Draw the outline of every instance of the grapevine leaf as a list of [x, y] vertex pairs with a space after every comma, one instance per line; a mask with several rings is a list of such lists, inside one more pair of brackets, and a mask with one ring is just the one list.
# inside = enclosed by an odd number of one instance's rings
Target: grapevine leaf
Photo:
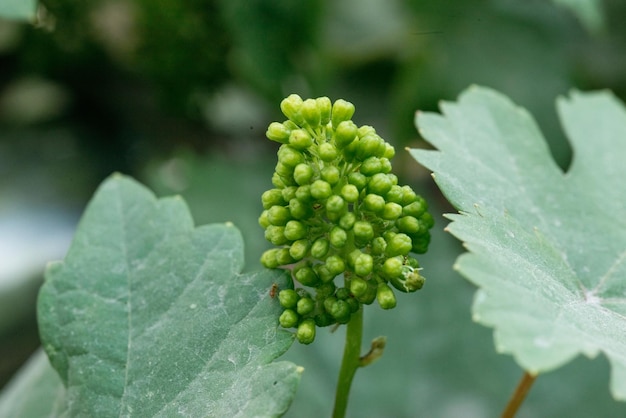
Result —
[[418, 113], [416, 120], [420, 133], [439, 150], [411, 150], [415, 159], [431, 170], [440, 189], [461, 214], [447, 215], [452, 221], [447, 229], [464, 243], [469, 252], [459, 257], [455, 266], [461, 274], [479, 287], [474, 299], [473, 314], [475, 320], [494, 329], [495, 345], [499, 352], [511, 353], [522, 367], [535, 374], [555, 369], [581, 353], [592, 358], [602, 351], [611, 363], [611, 392], [616, 399], [626, 400], [626, 226], [623, 215], [626, 211], [626, 194], [623, 187], [626, 171], [623, 160], [626, 148], [626, 108], [609, 92], [587, 93], [576, 92], [558, 101], [559, 114], [574, 151], [574, 160], [566, 174], [553, 162], [544, 139], [531, 116], [498, 93], [484, 88], [474, 87], [462, 94], [457, 103], [442, 103], [442, 114]]
[[287, 286], [288, 276], [283, 272], [267, 270], [242, 274], [243, 244], [239, 231], [231, 224], [216, 224], [194, 228], [187, 206], [180, 197], [157, 199], [149, 190], [128, 178], [115, 174], [101, 186], [85, 212], [66, 258], [49, 266], [38, 300], [38, 318], [43, 346], [66, 387], [68, 411], [70, 416], [274, 416], [285, 413], [294, 395], [302, 370], [289, 362], [270, 363], [289, 348], [293, 341], [291, 333], [278, 329], [279, 302], [270, 298], [269, 291], [273, 285]]
[[56, 371], [52, 368], [44, 351], [40, 349], [35, 353], [3, 390], [0, 397], [0, 417], [53, 417], [60, 416], [65, 408], [65, 388]]

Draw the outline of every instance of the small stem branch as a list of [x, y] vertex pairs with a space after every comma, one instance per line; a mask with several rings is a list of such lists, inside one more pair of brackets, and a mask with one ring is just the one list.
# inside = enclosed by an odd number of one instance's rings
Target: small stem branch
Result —
[[529, 374], [531, 373], [525, 372], [519, 382], [517, 387], [511, 397], [504, 411], [501, 416], [503, 418], [513, 418], [526, 396], [535, 380], [537, 376]]
[[351, 318], [347, 325], [345, 347], [337, 384], [334, 409], [333, 412], [333, 418], [341, 418], [345, 417], [350, 389], [353, 378], [358, 367], [360, 367], [360, 355], [363, 326], [363, 308], [361, 307], [356, 313], [352, 314]]

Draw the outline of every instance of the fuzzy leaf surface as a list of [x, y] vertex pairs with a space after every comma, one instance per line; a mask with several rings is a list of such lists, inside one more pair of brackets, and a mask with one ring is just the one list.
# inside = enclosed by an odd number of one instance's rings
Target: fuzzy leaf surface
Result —
[[441, 114], [418, 113], [416, 123], [421, 133], [437, 150], [411, 150], [413, 157], [432, 171], [439, 188], [461, 214], [447, 215], [452, 221], [447, 230], [463, 242], [468, 251], [457, 260], [455, 268], [478, 287], [473, 304], [473, 316], [476, 321], [493, 328], [496, 348], [499, 352], [511, 353], [522, 367], [534, 374], [556, 369], [581, 353], [593, 358], [602, 351], [611, 363], [611, 392], [616, 399], [626, 400], [626, 214], [626, 163], [626, 108], [609, 92], [586, 93], [574, 92], [557, 102], [560, 119], [575, 153], [571, 166], [565, 174], [554, 162], [545, 141], [532, 117], [501, 94], [485, 88], [473, 87], [462, 94], [457, 102], [441, 104]]
[[43, 346], [67, 390], [67, 416], [144, 416], [148, 417], [199, 416], [278, 416], [285, 412], [294, 396], [301, 372], [292, 362], [271, 362], [287, 350], [293, 342], [293, 335], [278, 329], [279, 302], [268, 297], [272, 283], [287, 287], [287, 277], [283, 272], [266, 270], [242, 274], [243, 244], [239, 231], [231, 224], [215, 224], [195, 228], [185, 202], [177, 197], [158, 199], [146, 188], [126, 177], [114, 175], [102, 184], [84, 214], [66, 258], [49, 266], [38, 300], [38, 318]]

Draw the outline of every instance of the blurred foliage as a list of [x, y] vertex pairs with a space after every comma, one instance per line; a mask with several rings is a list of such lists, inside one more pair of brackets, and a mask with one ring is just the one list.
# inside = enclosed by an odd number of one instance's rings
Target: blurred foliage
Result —
[[[35, 205], [83, 205], [101, 180], [115, 170], [135, 175], [162, 194], [181, 193], [188, 199], [197, 224], [231, 220], [241, 228], [246, 239], [248, 268], [253, 270], [265, 244], [256, 220], [261, 207], [257, 197], [268, 188], [275, 146], [263, 137], [267, 123], [282, 119], [277, 100], [293, 92], [306, 96], [342, 97], [356, 104], [355, 123], [372, 125], [400, 151], [404, 146], [423, 146], [413, 126], [414, 110], [435, 110], [439, 100], [452, 100], [471, 83], [496, 88], [535, 115], [559, 162], [566, 167], [570, 155], [554, 110], [554, 99], [574, 87], [581, 89], [611, 88], [622, 101], [626, 99], [626, 28], [621, 21], [626, 14], [626, 4], [618, 0], [603, 0], [603, 30], [589, 29], [580, 22], [596, 18], [584, 11], [576, 14], [561, 1], [479, 0], [458, 1], [382, 0], [299, 0], [41, 0], [35, 24], [0, 21], [0, 200], [25, 200]], [[473, 407], [474, 416], [494, 415], [521, 374], [511, 359], [494, 354], [490, 331], [471, 324], [469, 310], [472, 288], [452, 273], [451, 264], [461, 249], [447, 238], [435, 237], [425, 293], [415, 305], [407, 304], [392, 327], [385, 312], [366, 318], [372, 338], [383, 332], [390, 336], [388, 351], [382, 361], [356, 376], [353, 409], [355, 416], [415, 416], [416, 408], [424, 408], [422, 416], [450, 416]], [[625, 416], [609, 397], [605, 383], [608, 368], [586, 367], [591, 361], [579, 361], [539, 380], [531, 395], [527, 416]], [[333, 343], [298, 348], [289, 354], [307, 368], [296, 407], [319, 412], [334, 384], [340, 335], [329, 335]], [[396, 160], [402, 176], [418, 190], [434, 188], [425, 171], [399, 151]], [[452, 210], [433, 191], [435, 212]], [[396, 407], [397, 414], [371, 409], [375, 405]], [[410, 327], [416, 327], [412, 340], [398, 344]], [[575, 385], [559, 384], [584, 375]], [[438, 216], [436, 228], [444, 228], [445, 220]], [[593, 408], [606, 406], [606, 414]]]
[[26, 20], [31, 19], [34, 15], [36, 8], [37, 0], [3, 0], [0, 4], [0, 16], [9, 19], [21, 19]]

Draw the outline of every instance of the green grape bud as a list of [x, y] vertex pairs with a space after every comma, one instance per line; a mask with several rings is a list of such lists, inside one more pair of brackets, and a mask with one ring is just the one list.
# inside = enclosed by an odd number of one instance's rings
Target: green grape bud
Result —
[[314, 142], [313, 138], [306, 130], [302, 129], [298, 129], [291, 131], [289, 139], [289, 144], [294, 148], [298, 150], [304, 150], [310, 147]]
[[[406, 206], [410, 204], [419, 200], [419, 198], [415, 192], [414, 192], [410, 186], [406, 185], [402, 187], [403, 193], [403, 197], [402, 206]], [[406, 214], [409, 215], [413, 215], [411, 214]], [[419, 215], [416, 216], [419, 217]]]
[[329, 183], [323, 180], [315, 180], [311, 186], [311, 196], [316, 199], [321, 200], [326, 199], [332, 195], [332, 189]]
[[404, 193], [401, 186], [395, 185], [393, 185], [389, 191], [385, 196], [385, 198], [387, 202], [396, 203], [401, 205], [403, 200]]
[[296, 193], [297, 187], [295, 186], [290, 186], [282, 189], [281, 190], [282, 195], [284, 203], [285, 202], [290, 202], [290, 200], [296, 197]]
[[355, 313], [359, 310], [360, 306], [360, 304], [355, 297], [351, 297], [346, 300], [347, 304], [348, 303], [350, 310], [351, 313]]
[[385, 203], [384, 198], [378, 195], [374, 194], [368, 194], [363, 201], [363, 206], [365, 210], [376, 213], [379, 213], [383, 211], [385, 207]]
[[338, 125], [343, 121], [347, 121], [351, 119], [355, 111], [355, 108], [353, 104], [342, 99], [337, 99], [334, 103], [332, 107], [331, 114], [331, 119], [333, 128], [337, 129]]
[[390, 190], [392, 186], [392, 182], [390, 177], [386, 174], [378, 173], [372, 176], [367, 186], [369, 193], [373, 193], [381, 196], [385, 196]]
[[386, 220], [395, 220], [401, 216], [403, 208], [400, 204], [393, 202], [389, 202], [385, 204], [381, 217]]
[[345, 300], [349, 298], [350, 296], [350, 292], [348, 288], [343, 287], [336, 289], [335, 296], [340, 300]]
[[381, 160], [377, 157], [369, 157], [363, 161], [360, 167], [360, 171], [363, 175], [368, 176], [372, 176], [375, 174], [382, 172], [382, 167]]
[[320, 281], [319, 278], [315, 272], [314, 269], [307, 265], [305, 265], [293, 270], [295, 279], [303, 285], [312, 287], [317, 285]]
[[355, 223], [356, 219], [356, 215], [352, 212], [346, 212], [339, 220], [339, 226], [343, 229], [347, 231], [351, 230], [353, 227]]
[[287, 167], [292, 168], [299, 164], [304, 162], [305, 159], [303, 154], [289, 145], [282, 145], [278, 151], [278, 161], [282, 164]]
[[381, 166], [380, 172], [384, 173], [386, 174], [391, 172], [392, 168], [391, 162], [386, 158], [380, 158], [380, 162]]
[[342, 257], [338, 255], [332, 255], [327, 258], [325, 264], [330, 273], [336, 276], [337, 275], [343, 273], [345, 270], [345, 263]]
[[354, 270], [357, 275], [363, 277], [369, 275], [373, 270], [373, 258], [370, 254], [362, 253], [358, 257], [355, 262]]
[[411, 216], [403, 216], [397, 220], [395, 224], [399, 231], [405, 233], [409, 235], [418, 233], [421, 227], [420, 222], [415, 217]]
[[276, 245], [283, 245], [288, 243], [288, 239], [284, 235], [284, 227], [271, 225], [265, 230], [265, 238], [273, 244]]
[[348, 175], [348, 183], [353, 185], [360, 191], [364, 189], [366, 187], [368, 179], [367, 178], [364, 174], [357, 172], [353, 172]]
[[374, 235], [374, 231], [371, 223], [367, 221], [356, 221], [353, 226], [353, 230], [356, 240], [362, 243], [367, 243], [373, 239]]
[[266, 132], [267, 138], [273, 141], [278, 142], [284, 144], [288, 143], [290, 131], [284, 124], [277, 122], [272, 122], [269, 126]]
[[332, 143], [325, 142], [320, 145], [318, 149], [318, 153], [321, 160], [326, 162], [330, 162], [334, 161], [337, 157], [338, 153], [336, 148]]
[[428, 212], [424, 212], [420, 217], [420, 222], [427, 230], [433, 227], [435, 222], [433, 216]]
[[385, 151], [383, 155], [383, 157], [389, 160], [391, 160], [395, 155], [395, 149], [391, 144], [387, 143], [385, 143]]
[[323, 259], [328, 252], [329, 248], [329, 242], [326, 238], [323, 237], [316, 239], [311, 248], [311, 256], [318, 259]]
[[295, 220], [289, 220], [285, 226], [284, 234], [286, 238], [290, 240], [290, 241], [294, 241], [299, 240], [306, 237], [308, 233], [308, 229], [302, 222]]
[[360, 249], [355, 249], [348, 254], [347, 258], [348, 266], [349, 266], [354, 269], [356, 262], [358, 258], [362, 253]]
[[374, 280], [372, 279], [372, 283], [368, 283], [368, 287], [365, 293], [357, 298], [357, 300], [361, 303], [368, 305], [372, 304], [375, 299], [376, 299], [377, 291], [377, 285], [373, 282]]
[[363, 279], [359, 277], [353, 277], [350, 282], [350, 290], [353, 295], [358, 298], [359, 297], [364, 296], [368, 289], [368, 283]]
[[353, 203], [357, 201], [359, 196], [359, 191], [355, 185], [351, 184], [347, 184], [342, 187], [340, 194], [344, 199], [344, 200], [350, 203]]
[[329, 313], [325, 312], [321, 312], [314, 316], [314, 318], [315, 324], [319, 327], [324, 327], [332, 325], [336, 323], [334, 319]]
[[308, 240], [304, 239], [299, 239], [292, 244], [289, 249], [289, 253], [294, 260], [297, 261], [301, 260], [305, 257], [307, 253], [309, 248], [309, 244]]
[[264, 229], [271, 225], [268, 218], [268, 211], [266, 210], [264, 210], [261, 214], [258, 220], [259, 225]]
[[411, 240], [413, 241], [412, 251], [418, 254], [422, 254], [426, 252], [427, 251], [430, 240], [430, 234], [426, 233], [428, 234], [422, 235], [424, 236], [415, 237]]
[[284, 182], [290, 178], [293, 174], [294, 168], [286, 165], [279, 161], [276, 165], [275, 168], [275, 172], [280, 176], [282, 181]]
[[328, 282], [332, 281], [336, 276], [337, 275], [332, 272], [331, 272], [326, 264], [319, 264], [314, 267], [314, 268], [321, 281], [325, 283]]
[[385, 141], [379, 136], [375, 134], [369, 134], [361, 138], [360, 138], [356, 152], [356, 157], [362, 161], [372, 156], [377, 157], [383, 157], [385, 150]]
[[284, 289], [279, 292], [278, 296], [281, 306], [287, 309], [293, 308], [296, 306], [299, 296], [294, 289]]
[[280, 107], [283, 114], [297, 125], [300, 125], [305, 121], [300, 112], [303, 102], [302, 98], [296, 94], [291, 94], [286, 98], [281, 101]]
[[413, 257], [405, 257], [405, 265], [413, 268], [416, 269], [421, 268], [417, 259]]
[[303, 203], [312, 201], [313, 199], [312, 195], [311, 194], [311, 186], [307, 184], [301, 186], [296, 189], [296, 199]]
[[343, 211], [347, 209], [347, 205], [341, 196], [337, 195], [333, 195], [328, 198], [326, 204], [326, 208], [327, 212], [336, 214], [343, 213]]
[[306, 297], [307, 298], [301, 298], [297, 303], [296, 310], [299, 315], [303, 316], [307, 315], [312, 312], [314, 311], [315, 305], [314, 301], [310, 298]]
[[336, 289], [335, 283], [331, 281], [331, 282], [324, 283], [318, 286], [317, 289], [316, 299], [320, 301], [324, 301], [327, 298], [331, 296], [335, 293]]
[[346, 318], [349, 319], [351, 313], [350, 309], [350, 305], [344, 300], [338, 300], [332, 305], [330, 313], [338, 322], [343, 323]]
[[309, 184], [313, 178], [314, 172], [313, 168], [309, 165], [305, 163], [301, 163], [296, 165], [293, 172], [293, 177], [296, 183], [301, 186]]
[[298, 314], [294, 310], [290, 309], [285, 309], [282, 313], [279, 318], [280, 325], [284, 328], [291, 328], [297, 326], [300, 319]]
[[320, 111], [320, 121], [321, 125], [327, 125], [330, 121], [332, 105], [331, 100], [327, 97], [320, 97], [316, 99], [317, 106]]
[[273, 206], [267, 210], [267, 217], [271, 225], [278, 226], [284, 226], [291, 218], [290, 214], [289, 209], [283, 206]]
[[284, 182], [278, 173], [274, 172], [272, 176], [272, 180], [271, 181], [274, 186], [278, 188], [282, 188], [287, 187], [289, 182]]
[[395, 277], [399, 277], [403, 271], [403, 257], [399, 256], [395, 256], [397, 257], [392, 257], [387, 259], [383, 264], [382, 269], [382, 273], [385, 277], [390, 279]]
[[297, 329], [296, 333], [296, 337], [300, 343], [305, 344], [309, 344], [313, 342], [315, 338], [316, 331], [315, 326], [315, 321], [312, 319], [306, 319], [301, 322]]
[[262, 195], [262, 204], [264, 209], [269, 209], [274, 206], [279, 205], [281, 206], [286, 204], [283, 198], [282, 191], [279, 189], [272, 189], [265, 191]]
[[391, 288], [387, 284], [383, 282], [378, 284], [378, 286], [376, 294], [376, 298], [381, 308], [386, 309], [393, 309], [396, 305], [396, 299], [394, 294]]
[[276, 253], [276, 259], [279, 265], [287, 265], [293, 263], [295, 260], [291, 256], [289, 252], [289, 248], [280, 248]]
[[313, 213], [311, 208], [300, 200], [296, 198], [290, 200], [289, 205], [289, 211], [291, 216], [295, 219], [301, 219], [299, 220], [307, 219], [312, 216]]
[[306, 99], [302, 104], [300, 111], [301, 115], [309, 126], [314, 129], [320, 125], [321, 119], [321, 114], [316, 99]]
[[277, 249], [270, 249], [265, 251], [262, 255], [260, 260], [262, 265], [267, 268], [274, 269], [280, 266], [276, 258], [276, 255]]
[[371, 243], [371, 254], [376, 256], [384, 254], [387, 244], [384, 238], [379, 236], [379, 237], [374, 238]]
[[426, 209], [425, 205], [419, 200], [414, 201], [403, 207], [403, 216], [411, 216], [417, 218], [419, 218], [425, 213]]
[[339, 180], [341, 175], [339, 169], [335, 166], [327, 166], [322, 169], [322, 170], [320, 174], [322, 180], [328, 182], [331, 186], [337, 184]]
[[368, 135], [375, 135], [376, 131], [374, 127], [369, 125], [363, 125], [358, 128], [358, 136], [362, 138]]
[[391, 239], [386, 242], [388, 243], [385, 254], [390, 257], [401, 255], [403, 256], [408, 254], [412, 250], [413, 244], [411, 238], [407, 235], [403, 233], [399, 233], [394, 235]]
[[331, 230], [329, 234], [329, 241], [332, 246], [336, 248], [342, 248], [346, 245], [347, 241], [347, 232], [338, 226], [334, 226]]
[[325, 311], [329, 313], [332, 311], [332, 308], [334, 304], [337, 300], [336, 296], [332, 295], [327, 297], [323, 300], [323, 306]]
[[351, 144], [356, 138], [357, 134], [357, 126], [351, 121], [342, 121], [336, 128], [334, 137], [336, 146], [340, 148], [344, 148]]

